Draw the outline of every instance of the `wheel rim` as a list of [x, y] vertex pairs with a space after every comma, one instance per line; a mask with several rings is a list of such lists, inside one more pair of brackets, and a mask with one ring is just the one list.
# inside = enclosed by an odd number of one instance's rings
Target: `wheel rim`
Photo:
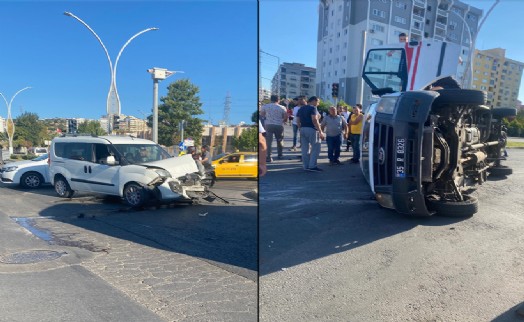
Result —
[[36, 175], [29, 175], [31, 176], [26, 177], [25, 181], [24, 181], [27, 186], [33, 188], [35, 188], [39, 186], [40, 184], [40, 178]]
[[55, 189], [58, 195], [62, 196], [65, 195], [66, 191], [66, 186], [64, 181], [60, 180], [58, 181], [57, 181], [55, 185]]
[[141, 193], [140, 188], [137, 187], [133, 185], [133, 186], [128, 187], [126, 190], [126, 200], [129, 204], [134, 206], [140, 204], [142, 198], [141, 197]]

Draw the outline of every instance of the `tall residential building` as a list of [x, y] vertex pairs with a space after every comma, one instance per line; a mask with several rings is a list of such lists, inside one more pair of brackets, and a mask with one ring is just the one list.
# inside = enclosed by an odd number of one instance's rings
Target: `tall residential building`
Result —
[[280, 97], [293, 98], [297, 96], [302, 95], [307, 97], [314, 96], [316, 92], [315, 82], [316, 76], [316, 69], [311, 67], [307, 67], [303, 64], [295, 63], [284, 63], [279, 66], [280, 76], [278, 70], [272, 80], [272, 93], [278, 93], [278, 86], [280, 82]]
[[472, 88], [482, 90], [487, 92], [487, 105], [495, 107], [518, 107], [519, 104], [517, 100], [524, 66], [524, 63], [509, 59], [505, 57], [505, 49], [499, 48], [485, 50], [475, 50], [473, 62], [473, 73]]
[[317, 69], [316, 94], [323, 99], [333, 101], [331, 94], [332, 83], [339, 83], [339, 98], [352, 105], [361, 100], [364, 106], [373, 100], [369, 87], [361, 80], [362, 64], [366, 51], [374, 46], [398, 42], [400, 33], [408, 34], [410, 40], [422, 40], [427, 38], [456, 43], [462, 46], [461, 54], [464, 64], [457, 64], [456, 79], [461, 79], [469, 57], [471, 42], [475, 37], [482, 11], [456, 0], [320, 0], [317, 46]]
[[4, 119], [4, 118], [0, 116], [0, 133], [8, 132], [7, 131], [6, 119]]

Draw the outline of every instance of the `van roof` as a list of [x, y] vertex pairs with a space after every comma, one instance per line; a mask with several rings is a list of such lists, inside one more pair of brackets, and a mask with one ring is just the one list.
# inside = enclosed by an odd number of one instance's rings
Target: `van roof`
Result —
[[152, 141], [146, 139], [136, 138], [128, 136], [118, 136], [114, 135], [98, 136], [89, 136], [75, 136], [57, 137], [53, 139], [53, 142], [72, 142], [95, 143], [103, 143], [108, 144], [106, 143], [117, 144], [139, 144], [152, 145], [157, 144]]

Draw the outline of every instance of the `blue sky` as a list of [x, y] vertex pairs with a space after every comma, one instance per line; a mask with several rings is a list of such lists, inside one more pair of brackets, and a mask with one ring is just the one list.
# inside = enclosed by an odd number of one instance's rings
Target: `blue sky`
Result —
[[[101, 38], [114, 62], [120, 49], [131, 36], [149, 27], [156, 27], [160, 30], [145, 33], [137, 37], [126, 47], [119, 60], [116, 79], [123, 114], [139, 117], [151, 114], [153, 102], [153, 80], [146, 70], [153, 67], [186, 72], [172, 76], [159, 83], [159, 97], [166, 95], [168, 84], [184, 77], [200, 88], [200, 96], [205, 114], [199, 116], [216, 124], [223, 118], [224, 104], [228, 91], [231, 98], [230, 125], [243, 121], [250, 123], [251, 115], [257, 109], [257, 4], [255, 0], [216, 1], [0, 1], [0, 92], [9, 100], [18, 90], [28, 86], [33, 87], [17, 95], [12, 104], [12, 114], [15, 118], [23, 112], [34, 112], [41, 118], [61, 117], [98, 118], [106, 113], [106, 99], [110, 84], [110, 69], [104, 50], [93, 35], [80, 22], [62, 13], [69, 11], [87, 23]], [[7, 118], [7, 110], [4, 102], [0, 99], [0, 116]]]
[[[316, 67], [316, 55], [318, 12], [318, 0], [261, 0], [259, 8], [260, 30], [260, 49], [272, 55], [280, 57], [280, 62], [295, 62], [304, 64], [311, 67]], [[517, 61], [524, 62], [524, 35], [520, 34], [519, 23], [523, 19], [524, 5], [524, 0], [501, 0], [490, 14], [477, 37], [476, 48], [482, 50], [500, 47], [506, 49], [506, 57]], [[261, 82], [266, 88], [270, 83], [269, 78], [273, 77], [277, 67], [277, 58], [269, 55], [261, 54], [260, 64], [261, 76]], [[485, 15], [496, 0], [462, 0], [463, 2], [483, 10]], [[524, 101], [524, 82], [520, 83], [519, 100]]]

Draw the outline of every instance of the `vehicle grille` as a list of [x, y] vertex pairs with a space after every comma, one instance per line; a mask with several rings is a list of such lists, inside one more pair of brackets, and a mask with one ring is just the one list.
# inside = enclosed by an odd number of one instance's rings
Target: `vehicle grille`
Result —
[[385, 124], [376, 123], [374, 131], [373, 162], [374, 184], [375, 186], [382, 185], [392, 185], [393, 165], [395, 152], [394, 148], [393, 127], [389, 125]]

